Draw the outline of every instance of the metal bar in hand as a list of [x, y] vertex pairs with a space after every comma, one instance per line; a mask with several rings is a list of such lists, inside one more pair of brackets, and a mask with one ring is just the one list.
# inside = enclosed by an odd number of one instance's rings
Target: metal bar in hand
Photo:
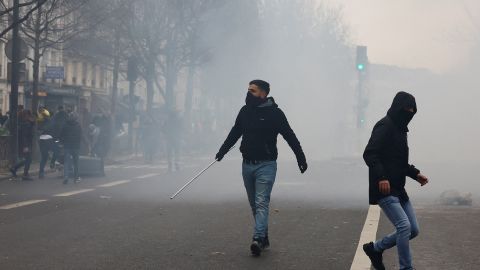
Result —
[[216, 159], [205, 168], [201, 171], [189, 181], [175, 193], [169, 198], [172, 199], [173, 199], [180, 193], [195, 180], [207, 170], [214, 164], [218, 161]]

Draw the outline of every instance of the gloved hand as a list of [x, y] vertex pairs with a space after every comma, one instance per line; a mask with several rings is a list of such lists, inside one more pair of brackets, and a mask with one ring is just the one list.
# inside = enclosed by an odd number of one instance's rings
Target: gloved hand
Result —
[[301, 173], [303, 174], [307, 169], [308, 168], [308, 164], [307, 164], [306, 160], [300, 160], [302, 161], [298, 161], [298, 165]]
[[217, 161], [221, 161], [223, 158], [225, 154], [224, 154], [220, 152], [218, 152], [215, 157], [215, 158]]

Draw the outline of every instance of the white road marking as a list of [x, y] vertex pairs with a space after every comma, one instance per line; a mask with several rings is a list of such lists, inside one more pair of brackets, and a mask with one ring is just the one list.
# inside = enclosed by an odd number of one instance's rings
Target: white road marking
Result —
[[167, 169], [168, 167], [168, 165], [152, 165], [144, 168], [155, 169]]
[[133, 168], [136, 169], [146, 168], [150, 166], [151, 165], [133, 165], [129, 166], [126, 166], [122, 168], [127, 169]]
[[3, 206], [0, 207], [1, 210], [7, 210], [20, 207], [34, 204], [47, 201], [48, 200], [27, 200], [29, 201], [25, 201], [12, 204]]
[[148, 174], [136, 177], [134, 178], [137, 179], [141, 179], [148, 178], [159, 175], [160, 174], [154, 173], [150, 174]]
[[70, 192], [62, 193], [54, 195], [52, 196], [57, 197], [66, 197], [82, 193], [93, 191], [95, 189], [81, 189], [83, 190], [78, 190]]
[[118, 180], [120, 181], [116, 181], [100, 185], [96, 186], [99, 187], [110, 187], [123, 184], [131, 182], [131, 180]]
[[380, 217], [380, 207], [376, 205], [371, 205], [369, 208], [365, 223], [361, 233], [359, 242], [357, 248], [350, 270], [370, 270], [371, 264], [370, 259], [365, 254], [363, 250], [363, 244], [373, 241], [375, 241], [377, 231]]

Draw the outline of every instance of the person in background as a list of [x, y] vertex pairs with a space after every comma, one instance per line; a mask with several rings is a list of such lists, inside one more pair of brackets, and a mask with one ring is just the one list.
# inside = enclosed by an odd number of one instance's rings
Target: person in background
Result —
[[81, 180], [78, 173], [78, 165], [80, 145], [82, 136], [82, 132], [78, 117], [75, 112], [68, 113], [68, 116], [65, 125], [60, 134], [60, 140], [64, 147], [64, 179], [63, 184], [67, 184], [69, 180], [71, 171], [73, 166], [73, 172], [74, 182], [77, 183]]
[[3, 115], [3, 113], [1, 109], [0, 110], [0, 127], [2, 127], [8, 119], [9, 118], [5, 115]]
[[52, 120], [50, 119], [50, 115], [46, 109], [41, 109], [39, 112], [39, 116], [36, 120], [41, 119], [41, 120], [38, 124], [38, 130], [40, 134], [38, 144], [39, 142], [39, 146], [41, 157], [39, 169], [39, 178], [43, 179], [45, 175], [45, 166], [48, 161], [49, 157], [49, 153], [52, 152], [52, 157], [51, 164], [55, 164], [54, 155], [56, 147], [53, 135], [54, 133], [54, 129]]
[[33, 115], [30, 110], [22, 110], [19, 118], [18, 139], [18, 144], [19, 156], [22, 157], [22, 160], [18, 162], [12, 167], [9, 169], [13, 177], [17, 177], [17, 172], [19, 168], [24, 167], [24, 172], [21, 180], [28, 181], [34, 180], [29, 176], [29, 171], [32, 159], [32, 148], [34, 133], [34, 127], [35, 119]]
[[168, 114], [165, 125], [166, 145], [168, 164], [168, 171], [173, 173], [173, 170], [180, 171], [179, 162], [179, 155], [181, 143], [182, 135], [182, 120], [178, 112], [174, 110], [170, 110]]
[[89, 125], [88, 129], [88, 136], [89, 150], [89, 154], [92, 156], [97, 156], [99, 151], [98, 152], [99, 147], [98, 143], [98, 139], [100, 132], [100, 128], [95, 125], [93, 123]]

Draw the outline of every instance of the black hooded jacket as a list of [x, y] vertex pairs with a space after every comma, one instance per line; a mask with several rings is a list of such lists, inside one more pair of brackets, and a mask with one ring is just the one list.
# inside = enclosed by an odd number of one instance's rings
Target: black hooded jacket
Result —
[[299, 163], [305, 162], [305, 156], [299, 141], [290, 126], [284, 113], [280, 110], [272, 97], [270, 96], [266, 102], [256, 107], [246, 105], [242, 107], [230, 132], [224, 143], [221, 147], [219, 153], [225, 155], [242, 135], [242, 140], [240, 150], [244, 159], [261, 161], [262, 160], [276, 160], [278, 156], [277, 143], [277, 137], [280, 133], [287, 142], [293, 151]]
[[79, 122], [73, 119], [68, 119], [65, 123], [65, 124], [60, 134], [60, 140], [63, 144], [65, 149], [75, 150], [79, 150], [81, 141], [82, 131]]
[[[388, 111], [387, 116], [378, 121], [374, 127], [369, 141], [364, 152], [363, 157], [369, 168], [369, 200], [370, 204], [377, 204], [378, 200], [389, 195], [397, 196], [404, 201], [408, 201], [409, 198], [405, 189], [406, 176], [416, 179], [420, 171], [412, 165], [409, 165], [409, 151], [407, 138], [408, 124], [417, 110], [415, 99], [412, 95], [405, 92], [399, 92], [395, 97], [391, 107]], [[389, 180], [391, 192], [387, 195], [384, 195], [380, 192], [378, 182], [381, 180]], [[407, 112], [404, 108], [414, 108], [414, 113]]]

